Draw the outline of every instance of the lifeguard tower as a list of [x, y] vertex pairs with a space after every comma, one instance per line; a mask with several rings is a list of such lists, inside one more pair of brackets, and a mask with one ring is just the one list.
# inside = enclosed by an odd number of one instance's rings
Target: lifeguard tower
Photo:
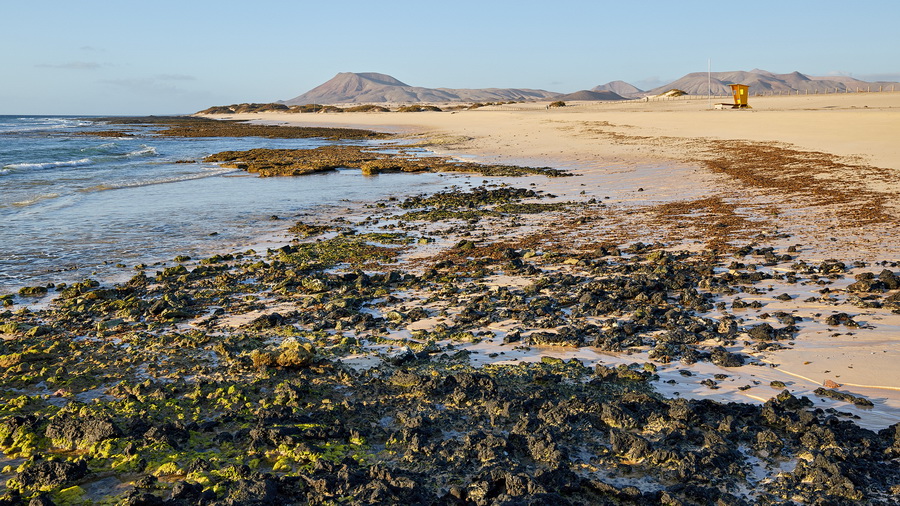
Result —
[[726, 109], [728, 108], [733, 109], [752, 108], [748, 105], [749, 89], [749, 85], [737, 84], [730, 84], [732, 91], [734, 102], [733, 104], [723, 103], [715, 104], [715, 109]]
[[733, 93], [734, 103], [734, 108], [749, 108], [748, 102], [749, 90], [749, 85], [737, 84], [730, 84]]

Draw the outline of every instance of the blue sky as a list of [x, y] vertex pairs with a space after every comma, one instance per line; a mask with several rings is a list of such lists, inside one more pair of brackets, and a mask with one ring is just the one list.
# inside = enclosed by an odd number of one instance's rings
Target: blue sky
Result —
[[378, 1], [169, 1], [32, 0], [2, 2], [0, 114], [155, 114], [188, 113], [213, 105], [290, 99], [326, 81], [339, 72], [382, 72], [414, 86], [461, 88], [516, 87], [571, 92], [620, 79], [646, 89], [672, 81], [689, 72], [705, 71], [710, 58], [714, 71], [762, 69], [778, 73], [797, 71], [812, 75], [844, 74], [867, 80], [900, 80], [900, 2], [893, 0], [858, 2], [823, 0], [757, 0], [739, 3], [680, 0], [632, 2], [576, 1]]

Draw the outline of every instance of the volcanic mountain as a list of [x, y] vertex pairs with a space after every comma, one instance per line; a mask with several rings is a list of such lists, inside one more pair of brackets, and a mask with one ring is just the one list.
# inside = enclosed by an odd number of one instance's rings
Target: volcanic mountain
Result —
[[589, 91], [596, 92], [611, 92], [625, 98], [635, 98], [643, 96], [644, 92], [638, 88], [626, 82], [619, 80], [596, 86]]
[[608, 91], [582, 90], [576, 92], [555, 97], [554, 100], [569, 101], [610, 101], [625, 100], [625, 98], [614, 92]]
[[728, 84], [749, 84], [751, 94], [772, 92], [777, 93], [819, 93], [861, 89], [865, 90], [874, 84], [845, 76], [825, 77], [811, 77], [795, 71], [787, 74], [776, 74], [758, 69], [748, 71], [713, 72], [709, 75], [705, 72], [690, 73], [671, 83], [647, 91], [644, 95], [658, 95], [672, 89], [682, 90], [691, 95], [706, 95], [711, 88], [713, 95], [731, 95], [732, 92]]
[[552, 99], [560, 94], [543, 90], [523, 89], [502, 89], [498, 88], [480, 89], [467, 89], [429, 88], [410, 86], [388, 75], [376, 73], [356, 73], [347, 72], [338, 74], [330, 80], [297, 97], [281, 102], [287, 105], [361, 103], [415, 103], [470, 102], [541, 100]]

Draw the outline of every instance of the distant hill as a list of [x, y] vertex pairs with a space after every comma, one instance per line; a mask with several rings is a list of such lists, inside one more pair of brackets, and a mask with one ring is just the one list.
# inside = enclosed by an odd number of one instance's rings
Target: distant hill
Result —
[[554, 100], [571, 101], [606, 101], [625, 100], [625, 98], [618, 94], [611, 91], [602, 91], [583, 90], [555, 97]]
[[691, 95], [706, 95], [711, 87], [712, 95], [731, 95], [731, 89], [727, 84], [745, 84], [750, 86], [750, 93], [806, 93], [819, 93], [850, 90], [855, 91], [857, 87], [862, 90], [873, 84], [846, 76], [824, 77], [811, 77], [795, 71], [787, 74], [776, 74], [758, 69], [747, 71], [713, 72], [709, 75], [705, 72], [690, 73], [675, 81], [645, 92], [645, 95], [658, 95], [674, 88], [682, 90]]
[[607, 91], [612, 92], [624, 98], [635, 98], [643, 96], [644, 92], [638, 88], [626, 82], [618, 80], [594, 87], [589, 91], [599, 92], [603, 92]]
[[[586, 90], [565, 94], [536, 89], [502, 88], [474, 89], [430, 88], [411, 86], [389, 75], [377, 73], [339, 73], [332, 79], [295, 98], [270, 104], [241, 104], [214, 107], [201, 112], [207, 113], [230, 114], [241, 112], [285, 111], [290, 105], [289, 112], [309, 112], [335, 109], [322, 109], [321, 104], [433, 104], [463, 102], [470, 103], [524, 101], [613, 101], [661, 95], [673, 90], [691, 95], [706, 95], [711, 84], [712, 95], [727, 96], [731, 94], [730, 84], [749, 84], [751, 96], [758, 93], [829, 93], [870, 89], [876, 92], [882, 84], [897, 85], [889, 82], [866, 82], [847, 76], [810, 76], [797, 72], [778, 74], [759, 69], [746, 71], [713, 72], [708, 76], [706, 72], [690, 73], [675, 81], [647, 91], [643, 91], [625, 81], [614, 81]], [[297, 107], [309, 104], [319, 104], [311, 109]]]
[[410, 86], [388, 75], [376, 73], [356, 73], [347, 72], [338, 74], [330, 80], [297, 97], [281, 102], [287, 105], [299, 105], [312, 103], [325, 104], [364, 103], [422, 103], [516, 101], [553, 99], [560, 94], [543, 90], [523, 89], [502, 89], [498, 88], [480, 89], [467, 89], [429, 88]]

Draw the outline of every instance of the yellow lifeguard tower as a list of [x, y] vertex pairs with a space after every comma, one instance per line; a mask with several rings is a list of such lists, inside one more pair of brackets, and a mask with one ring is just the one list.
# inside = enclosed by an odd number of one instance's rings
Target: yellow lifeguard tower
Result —
[[734, 104], [733, 108], [751, 108], [748, 104], [749, 89], [749, 85], [737, 84], [730, 84], [733, 94]]

